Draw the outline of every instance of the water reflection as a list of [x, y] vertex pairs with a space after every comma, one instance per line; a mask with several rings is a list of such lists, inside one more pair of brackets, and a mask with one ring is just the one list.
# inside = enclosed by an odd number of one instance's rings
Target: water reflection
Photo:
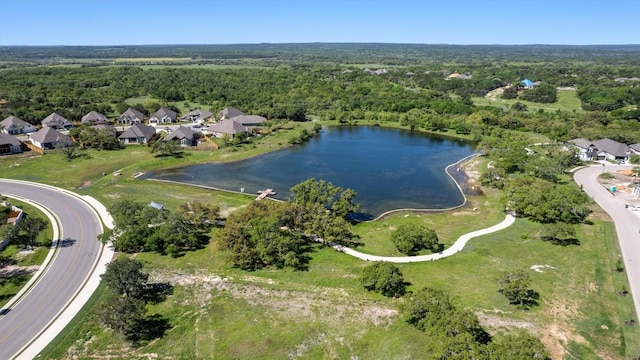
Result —
[[359, 126], [355, 127], [334, 127], [323, 131], [321, 135], [304, 144], [245, 160], [231, 163], [201, 164], [149, 173], [146, 177], [183, 182], [236, 191], [243, 189], [246, 193], [256, 194], [258, 190], [273, 188], [277, 193], [276, 198], [285, 199], [289, 197], [289, 188], [299, 182], [312, 177], [323, 179], [343, 188], [352, 188], [358, 193], [357, 201], [362, 204], [365, 213], [376, 215], [388, 210], [399, 208], [446, 208], [458, 205], [463, 201], [463, 197], [450, 177], [445, 174], [445, 167], [474, 152], [472, 144], [459, 140], [395, 129]]

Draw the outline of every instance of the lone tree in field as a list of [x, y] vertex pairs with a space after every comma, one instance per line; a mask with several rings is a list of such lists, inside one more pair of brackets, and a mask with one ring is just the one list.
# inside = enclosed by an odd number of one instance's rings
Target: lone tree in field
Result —
[[108, 264], [106, 271], [101, 277], [105, 284], [117, 294], [133, 298], [140, 299], [144, 296], [149, 275], [143, 272], [143, 263], [137, 260], [125, 256], [121, 256]]
[[411, 256], [416, 255], [421, 249], [427, 249], [435, 252], [441, 249], [438, 237], [435, 231], [422, 225], [414, 224], [402, 224], [391, 234], [391, 240], [397, 249], [404, 254]]
[[118, 333], [125, 335], [128, 338], [135, 338], [140, 331], [146, 314], [145, 303], [143, 300], [126, 296], [119, 296], [111, 294], [105, 302], [104, 306], [99, 312], [99, 319], [104, 325]]
[[522, 309], [527, 309], [537, 304], [539, 296], [538, 292], [530, 288], [531, 280], [530, 276], [522, 270], [520, 270], [513, 272], [505, 272], [499, 280], [498, 278], [498, 285], [499, 287], [498, 292], [503, 294], [509, 300], [510, 304], [516, 305]]
[[377, 292], [388, 297], [398, 297], [404, 295], [406, 288], [406, 284], [404, 281], [403, 276], [399, 268], [392, 264], [387, 262], [377, 262], [364, 268], [362, 278], [363, 285], [367, 290]]

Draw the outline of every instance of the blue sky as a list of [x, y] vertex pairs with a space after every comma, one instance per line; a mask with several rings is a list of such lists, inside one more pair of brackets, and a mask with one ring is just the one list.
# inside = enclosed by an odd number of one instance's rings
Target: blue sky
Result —
[[149, 44], [214, 44], [316, 42], [371, 42], [452, 44], [640, 44], [640, 0], [434, 0], [321, 0], [177, 0], [173, 1], [157, 0], [0, 0], [0, 45], [126, 45]]

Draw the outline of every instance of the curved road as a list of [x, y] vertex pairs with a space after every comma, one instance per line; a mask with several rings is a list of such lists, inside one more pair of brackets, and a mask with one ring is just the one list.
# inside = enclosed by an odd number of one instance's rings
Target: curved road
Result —
[[30, 199], [48, 209], [56, 215], [61, 229], [59, 246], [50, 264], [32, 288], [0, 318], [0, 359], [10, 359], [16, 356], [55, 320], [58, 315], [77, 294], [96, 265], [102, 249], [102, 244], [97, 240], [97, 236], [102, 233], [102, 224], [96, 212], [82, 200], [61, 190], [50, 187], [42, 187], [35, 184], [18, 183], [0, 179], [0, 193], [26, 199]]
[[[640, 218], [630, 210], [626, 208], [624, 203], [613, 195], [598, 182], [597, 177], [604, 171], [602, 166], [593, 166], [577, 170], [573, 178], [578, 184], [582, 185], [584, 191], [603, 209], [609, 214], [614, 221], [617, 235], [630, 287], [630, 291], [632, 295], [636, 312], [636, 322], [639, 315], [640, 317]], [[605, 171], [613, 171], [631, 169], [631, 166], [625, 165], [607, 165]]]

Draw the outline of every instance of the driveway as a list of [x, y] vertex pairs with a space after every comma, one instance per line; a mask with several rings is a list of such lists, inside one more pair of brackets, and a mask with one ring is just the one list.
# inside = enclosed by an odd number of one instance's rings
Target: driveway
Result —
[[612, 172], [631, 169], [630, 165], [611, 165], [607, 164], [605, 167], [598, 165], [585, 168], [578, 170], [574, 175], [574, 179], [578, 184], [582, 185], [584, 191], [604, 210], [609, 214], [614, 221], [626, 272], [630, 286], [629, 290], [633, 297], [636, 314], [636, 321], [640, 311], [640, 218], [629, 209], [625, 207], [625, 201], [618, 196], [613, 195], [598, 182], [598, 176], [605, 171]]
[[[103, 246], [97, 239], [103, 228], [97, 213], [82, 199], [58, 188], [41, 186], [37, 184], [0, 179], [0, 193], [23, 199], [31, 199], [54, 214], [60, 228], [59, 244], [57, 249], [48, 267], [24, 296], [2, 312], [6, 314], [0, 317], [0, 359], [11, 359], [17, 356], [55, 321], [64, 309], [71, 303], [84, 285], [95, 268], [102, 253]], [[33, 358], [25, 353], [20, 358]]]

